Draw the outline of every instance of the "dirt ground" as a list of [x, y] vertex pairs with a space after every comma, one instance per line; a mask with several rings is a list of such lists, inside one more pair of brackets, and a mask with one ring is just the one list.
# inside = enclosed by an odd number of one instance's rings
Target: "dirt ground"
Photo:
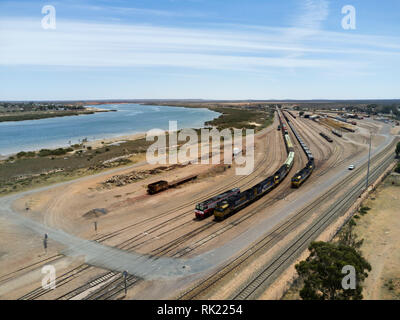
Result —
[[[398, 232], [399, 224], [398, 220], [400, 200], [399, 196], [400, 180], [400, 175], [392, 172], [394, 166], [391, 166], [386, 173], [383, 174], [374, 185], [369, 188], [369, 193], [359, 199], [352, 207], [347, 214], [338, 219], [331, 227], [324, 231], [317, 240], [320, 241], [331, 241], [332, 237], [343, 224], [343, 222], [354, 214], [353, 220], [357, 222], [354, 231], [360, 239], [365, 239], [361, 249], [364, 256], [371, 265], [372, 269], [363, 285], [363, 291], [364, 299], [369, 300], [383, 300], [400, 299], [400, 288], [399, 284], [400, 264], [400, 256], [398, 253], [398, 248], [400, 244], [400, 238]], [[308, 252], [304, 252], [297, 260], [280, 278], [279, 282], [286, 281], [292, 284], [288, 287], [284, 288], [278, 286], [278, 292], [275, 298], [286, 300], [300, 300], [299, 292], [302, 286], [302, 282], [298, 279], [294, 270], [294, 265], [298, 262], [308, 257]], [[367, 208], [366, 213], [361, 213], [359, 209], [363, 207]], [[337, 241], [337, 236], [335, 236], [333, 241]]]
[[[255, 141], [255, 169], [249, 176], [235, 176], [235, 167], [219, 172], [210, 172], [212, 165], [192, 165], [160, 174], [125, 186], [106, 189], [101, 187], [101, 183], [114, 174], [106, 174], [89, 178], [30, 195], [17, 201], [14, 205], [14, 209], [31, 218], [53, 227], [62, 229], [77, 236], [129, 251], [155, 255], [180, 256], [181, 252], [187, 250], [187, 257], [194, 256], [226, 243], [255, 226], [288, 203], [299, 197], [315, 183], [336, 174], [343, 164], [366, 153], [368, 129], [378, 130], [378, 125], [360, 121], [360, 125], [357, 134], [347, 133], [342, 139], [331, 135], [335, 143], [330, 144], [319, 135], [320, 132], [329, 132], [327, 128], [310, 120], [300, 119], [293, 121], [296, 128], [309, 146], [316, 159], [316, 170], [308, 181], [298, 190], [291, 189], [289, 179], [285, 180], [277, 189], [229, 219], [218, 224], [210, 218], [202, 221], [194, 220], [194, 205], [199, 202], [233, 187], [240, 187], [242, 191], [274, 173], [286, 159], [287, 155], [281, 132], [276, 130], [278, 123], [276, 118], [274, 124], [257, 134]], [[12, 251], [4, 252], [0, 249], [0, 263], [6, 262], [1, 256], [7, 255], [7, 263], [2, 264], [8, 272], [33, 263], [31, 256], [38, 256], [42, 250], [40, 238], [35, 241], [27, 235], [22, 236], [36, 243], [31, 249], [19, 250], [23, 240], [15, 230], [15, 226], [1, 225], [7, 232], [17, 234], [16, 238], [1, 239], [1, 248], [12, 248], [8, 241], [14, 241], [16, 246], [15, 250], [21, 253], [21, 257], [14, 257]], [[147, 184], [160, 180], [172, 181], [193, 174], [203, 175], [201, 179], [151, 197], [145, 193]], [[292, 134], [296, 152], [295, 163], [290, 175], [304, 167], [306, 158]], [[95, 218], [84, 215], [94, 209], [105, 209], [106, 214]], [[75, 282], [82, 284], [98, 275], [98, 271]], [[155, 167], [147, 164], [133, 170], [147, 170]], [[375, 137], [373, 141], [374, 147], [381, 142], [380, 137]], [[133, 169], [121, 169], [118, 174], [130, 173]], [[75, 285], [70, 284], [61, 290], [73, 289]], [[220, 295], [226, 297], [230, 293], [222, 290]], [[97, 222], [98, 230], [94, 231], [94, 222]], [[258, 267], [262, 260], [254, 263]], [[0, 289], [2, 284], [0, 277]]]
[[355, 231], [360, 238], [365, 240], [361, 249], [367, 261], [371, 264], [372, 269], [364, 284], [364, 289], [363, 293], [365, 299], [382, 300], [393, 299], [400, 300], [400, 197], [400, 175], [396, 174], [392, 174], [385, 179], [384, 183], [377, 188], [377, 189], [363, 205], [372, 209], [364, 215], [359, 214], [356, 223]]

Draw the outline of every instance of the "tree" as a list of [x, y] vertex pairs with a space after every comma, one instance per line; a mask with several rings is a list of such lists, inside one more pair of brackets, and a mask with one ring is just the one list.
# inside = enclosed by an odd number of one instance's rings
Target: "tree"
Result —
[[396, 147], [395, 154], [396, 152], [396, 157], [400, 157], [400, 142], [398, 142]]
[[[338, 243], [314, 242], [309, 245], [310, 256], [306, 260], [299, 263], [295, 267], [300, 277], [305, 284], [299, 294], [303, 300], [355, 300], [362, 299], [362, 288], [361, 284], [368, 275], [367, 271], [372, 270], [370, 265], [355, 248]], [[342, 272], [344, 266], [354, 266], [356, 274], [356, 288], [345, 290], [342, 286], [342, 281], [345, 276]]]
[[395, 172], [400, 174], [400, 162], [399, 162], [396, 167], [395, 170]]
[[339, 239], [338, 243], [344, 246], [348, 246], [353, 248], [357, 250], [362, 246], [364, 240], [362, 239], [359, 240], [357, 235], [354, 232], [354, 226], [357, 224], [353, 221], [355, 220], [350, 220], [349, 223], [344, 226], [340, 234], [339, 235]]

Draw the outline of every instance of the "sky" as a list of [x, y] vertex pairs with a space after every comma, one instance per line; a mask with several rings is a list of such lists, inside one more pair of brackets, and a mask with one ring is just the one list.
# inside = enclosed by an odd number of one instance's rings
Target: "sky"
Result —
[[[161, 99], [261, 99], [265, 100], [274, 99], [400, 99], [400, 0], [284, 0], [142, 0], [134, 1], [114, 0], [12, 1], [0, 0], [0, 100]], [[353, 6], [356, 20], [347, 18], [349, 12], [341, 13], [345, 5]], [[51, 24], [49, 11], [41, 11], [45, 5], [55, 8], [55, 24]], [[343, 18], [347, 25], [355, 20], [352, 29], [343, 27]]]

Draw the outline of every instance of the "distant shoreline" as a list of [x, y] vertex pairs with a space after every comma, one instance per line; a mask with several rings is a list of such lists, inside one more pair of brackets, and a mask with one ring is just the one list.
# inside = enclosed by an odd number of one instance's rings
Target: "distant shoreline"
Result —
[[[127, 141], [134, 141], [142, 139], [146, 137], [146, 131], [132, 132], [134, 133], [123, 132], [117, 135], [113, 135], [100, 138], [92, 139], [81, 143], [90, 148], [94, 150], [101, 148], [110, 144], [121, 142], [122, 145]], [[42, 149], [48, 149], [53, 150], [61, 148], [62, 149], [70, 147], [70, 144], [66, 144], [56, 143], [56, 144], [41, 148], [23, 149], [17, 152], [15, 151], [13, 152], [0, 154], [0, 161], [6, 160], [10, 158], [14, 158], [20, 152], [31, 152], [38, 153]], [[109, 112], [118, 112], [118, 110], [102, 109], [95, 106], [88, 106], [84, 106], [84, 111], [79, 112], [79, 115], [84, 114], [91, 114]], [[32, 119], [21, 119], [18, 121], [31, 120], [38, 120], [57, 117], [69, 116], [71, 115], [57, 115], [40, 118]], [[185, 108], [184, 106], [162, 105], [158, 105], [161, 107], [176, 107]], [[114, 103], [119, 105], [130, 104], [124, 102], [122, 103]], [[213, 111], [212, 109], [208, 108], [203, 108], [208, 110]], [[142, 103], [139, 105], [148, 106]], [[186, 107], [186, 108], [190, 108], [190, 106]], [[99, 105], [100, 108], [102, 105]]]
[[116, 110], [109, 110], [101, 109], [93, 107], [85, 107], [85, 109], [81, 111], [80, 110], [72, 111], [69, 110], [65, 111], [44, 111], [24, 112], [7, 114], [5, 113], [0, 113], [0, 123], [3, 122], [19, 121], [38, 120], [50, 118], [71, 116], [88, 115], [104, 112], [116, 112]]

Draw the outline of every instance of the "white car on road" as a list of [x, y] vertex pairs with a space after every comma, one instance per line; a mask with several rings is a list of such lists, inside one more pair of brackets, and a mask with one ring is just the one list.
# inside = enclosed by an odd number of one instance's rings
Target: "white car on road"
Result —
[[355, 169], [355, 165], [351, 165], [347, 168], [350, 170], [354, 170]]

